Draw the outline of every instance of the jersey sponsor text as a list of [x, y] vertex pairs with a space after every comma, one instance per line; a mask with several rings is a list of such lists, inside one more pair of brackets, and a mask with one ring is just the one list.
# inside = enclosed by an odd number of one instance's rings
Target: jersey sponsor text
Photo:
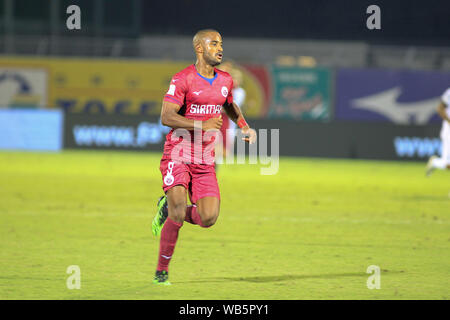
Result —
[[189, 112], [192, 114], [220, 114], [222, 110], [222, 105], [202, 105], [192, 104], [190, 107]]

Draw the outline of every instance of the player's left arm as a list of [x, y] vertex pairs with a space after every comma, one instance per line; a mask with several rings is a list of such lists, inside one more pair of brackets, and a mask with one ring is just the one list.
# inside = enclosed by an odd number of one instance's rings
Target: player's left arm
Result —
[[228, 100], [223, 106], [225, 111], [229, 118], [233, 121], [240, 127], [242, 132], [245, 136], [243, 140], [248, 142], [252, 144], [257, 141], [256, 140], [257, 134], [256, 136], [256, 131], [249, 126], [244, 117], [239, 107], [235, 102], [228, 103]]

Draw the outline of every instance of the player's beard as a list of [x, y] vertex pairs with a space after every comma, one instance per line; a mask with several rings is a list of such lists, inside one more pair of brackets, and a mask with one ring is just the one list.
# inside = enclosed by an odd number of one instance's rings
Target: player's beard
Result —
[[222, 62], [218, 60], [218, 59], [213, 56], [212, 56], [205, 52], [204, 57], [205, 62], [210, 65], [214, 67], [220, 64]]

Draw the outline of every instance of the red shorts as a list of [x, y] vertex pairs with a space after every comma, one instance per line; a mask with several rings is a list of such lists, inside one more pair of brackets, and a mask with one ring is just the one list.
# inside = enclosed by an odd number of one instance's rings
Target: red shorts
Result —
[[209, 196], [215, 197], [220, 199], [220, 194], [214, 165], [198, 164], [188, 164], [180, 162], [176, 162], [169, 159], [162, 159], [160, 163], [160, 169], [163, 180], [163, 189], [165, 193], [171, 188], [178, 185], [182, 185], [188, 190], [191, 203], [194, 204], [200, 199]]

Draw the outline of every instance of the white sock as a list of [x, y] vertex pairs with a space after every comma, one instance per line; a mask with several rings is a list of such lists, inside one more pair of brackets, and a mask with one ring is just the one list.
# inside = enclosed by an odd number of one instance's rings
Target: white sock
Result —
[[437, 158], [433, 159], [431, 164], [432, 164], [433, 167], [440, 169], [445, 169], [447, 164], [445, 160], [441, 158]]

